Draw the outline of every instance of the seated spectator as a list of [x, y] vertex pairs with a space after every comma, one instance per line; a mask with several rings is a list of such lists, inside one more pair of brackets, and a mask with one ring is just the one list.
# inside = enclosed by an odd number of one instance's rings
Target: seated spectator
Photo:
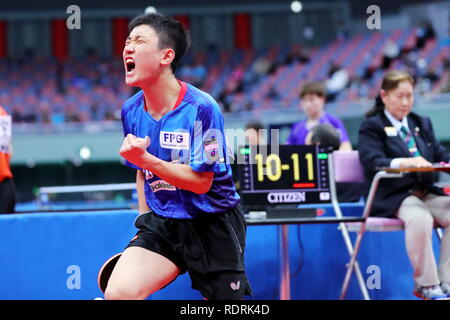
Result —
[[259, 58], [252, 64], [251, 71], [249, 77], [248, 82], [257, 82], [266, 75], [271, 67], [271, 63], [270, 62], [265, 56]]
[[398, 45], [398, 44], [391, 40], [388, 40], [385, 45], [383, 49], [383, 54], [382, 69], [386, 70], [387, 68], [388, 70], [391, 65], [393, 60], [394, 60], [399, 57], [400, 53], [400, 49]]
[[432, 66], [429, 66], [424, 76], [422, 77], [428, 80], [433, 84], [441, 79], [440, 78], [440, 77]]
[[421, 49], [425, 47], [426, 43], [429, 39], [431, 39], [435, 38], [435, 32], [430, 22], [422, 22], [416, 31], [416, 49]]
[[449, 57], [445, 57], [443, 60], [443, 67], [445, 71], [450, 71], [450, 59]]
[[334, 101], [334, 100], [339, 93], [346, 88], [349, 84], [350, 77], [347, 71], [339, 65], [333, 62], [328, 73], [328, 79], [325, 84], [326, 88], [327, 100], [330, 102]]
[[309, 53], [298, 45], [294, 45], [291, 50], [285, 58], [283, 63], [286, 65], [290, 65], [297, 62], [298, 63], [305, 63], [309, 62], [310, 58]]
[[306, 84], [305, 84], [300, 93], [301, 102], [301, 106], [307, 115], [307, 119], [298, 122], [293, 125], [291, 132], [287, 140], [287, 144], [296, 145], [294, 144], [301, 145], [306, 144], [306, 137], [309, 131], [317, 125], [320, 124], [327, 123], [337, 129], [340, 135], [340, 142], [339, 150], [353, 150], [346, 130], [341, 120], [329, 114], [324, 111], [325, 99], [325, 89], [323, 84], [319, 82], [311, 82]]
[[439, 88], [440, 93], [450, 93], [450, 74], [447, 74], [444, 79], [443, 85]]

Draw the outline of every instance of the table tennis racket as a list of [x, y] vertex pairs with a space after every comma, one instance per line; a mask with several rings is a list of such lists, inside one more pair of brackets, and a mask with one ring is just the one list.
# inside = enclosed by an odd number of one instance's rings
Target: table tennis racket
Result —
[[98, 285], [101, 291], [104, 293], [106, 289], [109, 279], [116, 264], [120, 257], [121, 257], [122, 253], [119, 253], [109, 258], [103, 265], [100, 270], [98, 274]]

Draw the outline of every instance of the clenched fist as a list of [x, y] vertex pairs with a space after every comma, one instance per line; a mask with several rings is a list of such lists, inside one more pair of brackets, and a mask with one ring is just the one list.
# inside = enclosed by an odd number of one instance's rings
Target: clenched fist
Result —
[[140, 138], [135, 136], [129, 133], [124, 139], [123, 143], [119, 151], [120, 155], [130, 162], [140, 167], [141, 167], [144, 160], [144, 158], [147, 153], [147, 149], [150, 144], [150, 139], [147, 135], [145, 138]]

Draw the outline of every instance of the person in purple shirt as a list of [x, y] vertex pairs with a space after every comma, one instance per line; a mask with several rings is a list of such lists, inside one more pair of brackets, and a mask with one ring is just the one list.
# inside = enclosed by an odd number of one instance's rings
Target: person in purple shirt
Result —
[[351, 151], [352, 147], [345, 127], [341, 120], [325, 112], [324, 110], [326, 90], [323, 84], [319, 82], [311, 82], [304, 85], [300, 94], [301, 102], [301, 106], [307, 115], [307, 119], [298, 122], [293, 125], [291, 132], [286, 142], [287, 144], [294, 145], [302, 145], [306, 144], [308, 134], [310, 134], [312, 128], [319, 124], [325, 124], [327, 123], [335, 127], [340, 134], [340, 141], [341, 141], [339, 149], [341, 151]]

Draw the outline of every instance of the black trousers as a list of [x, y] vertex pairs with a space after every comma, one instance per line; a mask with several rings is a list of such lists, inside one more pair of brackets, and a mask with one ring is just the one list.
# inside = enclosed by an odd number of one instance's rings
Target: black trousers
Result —
[[14, 213], [14, 210], [16, 202], [16, 192], [15, 185], [13, 180], [9, 178], [6, 179], [0, 182], [0, 214], [5, 213]]

